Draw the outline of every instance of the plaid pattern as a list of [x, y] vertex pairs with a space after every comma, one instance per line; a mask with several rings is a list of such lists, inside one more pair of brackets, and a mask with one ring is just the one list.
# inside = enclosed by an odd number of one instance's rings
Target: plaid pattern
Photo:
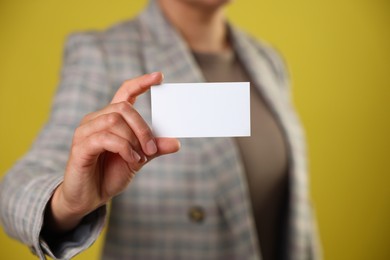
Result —
[[[70, 258], [90, 246], [102, 230], [106, 217], [105, 206], [90, 214], [77, 229], [54, 248], [50, 248], [39, 236], [43, 220], [43, 211], [55, 187], [61, 182], [74, 129], [85, 114], [105, 106], [124, 80], [154, 71], [163, 71], [166, 82], [202, 82], [204, 79], [184, 41], [164, 18], [156, 2], [152, 0], [146, 10], [138, 18], [117, 25], [104, 32], [91, 32], [72, 35], [67, 42], [62, 73], [62, 79], [55, 98], [51, 117], [28, 154], [14, 166], [1, 183], [0, 192], [1, 220], [8, 234], [26, 244], [43, 259], [45, 253], [55, 258]], [[102, 259], [261, 259], [250, 205], [248, 189], [239, 153], [233, 139], [229, 138], [182, 139], [181, 152], [156, 159], [144, 167], [126, 191], [112, 201], [107, 236]], [[304, 136], [290, 103], [288, 79], [283, 63], [275, 52], [265, 44], [256, 42], [239, 30], [230, 26], [234, 49], [281, 125], [288, 143], [290, 158], [290, 190], [285, 252], [285, 259], [320, 259], [313, 219], [309, 202]], [[150, 94], [145, 94], [138, 99], [136, 105], [141, 115], [150, 123]], [[202, 223], [191, 221], [187, 213], [193, 207], [200, 207], [206, 215]]]

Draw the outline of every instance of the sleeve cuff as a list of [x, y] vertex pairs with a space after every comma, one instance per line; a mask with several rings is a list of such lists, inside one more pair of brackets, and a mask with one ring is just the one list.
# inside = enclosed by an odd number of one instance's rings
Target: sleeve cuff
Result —
[[72, 258], [76, 255], [90, 247], [96, 240], [100, 234], [104, 227], [105, 223], [106, 213], [107, 211], [106, 206], [102, 206], [83, 218], [82, 222], [72, 231], [68, 233], [61, 237], [53, 238], [53, 241], [45, 241], [41, 235], [40, 238], [40, 246], [45, 254], [46, 254], [54, 259], [68, 259]]

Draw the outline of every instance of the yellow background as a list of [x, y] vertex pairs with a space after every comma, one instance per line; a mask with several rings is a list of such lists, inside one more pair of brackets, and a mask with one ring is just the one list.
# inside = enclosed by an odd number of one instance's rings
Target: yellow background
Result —
[[[386, 0], [329, 0], [325, 1], [237, 0], [227, 10], [231, 20], [252, 34], [273, 44], [283, 53], [291, 70], [295, 103], [307, 132], [310, 160], [312, 197], [316, 208], [325, 258], [334, 260], [357, 259], [390, 259], [390, 172], [389, 167], [390, 141], [390, 2]], [[123, 0], [110, 1], [76, 0], [59, 1], [45, 0], [0, 0], [0, 177], [26, 151], [48, 116], [51, 101], [57, 82], [65, 36], [72, 31], [106, 27], [113, 23], [133, 16], [142, 9], [147, 1]], [[33, 259], [27, 248], [10, 239], [0, 230], [0, 259]], [[77, 259], [97, 259], [102, 240], [98, 241], [90, 250], [80, 255]]]

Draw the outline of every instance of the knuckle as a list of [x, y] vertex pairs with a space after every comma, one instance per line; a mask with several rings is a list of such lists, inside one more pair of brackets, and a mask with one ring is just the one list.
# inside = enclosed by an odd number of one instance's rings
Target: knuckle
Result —
[[81, 154], [83, 150], [82, 148], [84, 148], [84, 149], [86, 148], [79, 143], [73, 143], [71, 148], [70, 153], [71, 157], [77, 156], [75, 157], [77, 157]]
[[120, 150], [128, 152], [129, 148], [129, 146], [128, 142], [120, 142], [116, 143], [116, 145]]
[[121, 120], [121, 116], [117, 113], [110, 113], [112, 114], [107, 114], [105, 119], [108, 124], [110, 125], [114, 125], [120, 122]]
[[139, 128], [139, 132], [140, 136], [142, 136], [144, 138], [150, 138], [152, 135], [150, 129], [146, 126]]
[[92, 114], [88, 114], [83, 117], [81, 122], [86, 122], [90, 121]]
[[128, 102], [124, 101], [125, 102], [121, 102], [117, 104], [117, 107], [118, 111], [122, 112], [129, 111], [127, 110], [131, 109], [131, 105]]
[[123, 83], [123, 85], [130, 85], [132, 83], [132, 79], [126, 79]]
[[73, 137], [73, 143], [77, 143], [81, 138], [82, 136], [81, 132], [80, 127], [77, 127], [74, 132]]
[[79, 126], [75, 128], [74, 132], [74, 136], [76, 137], [80, 136], [81, 132], [82, 132], [80, 124]]
[[94, 134], [94, 138], [92, 138], [91, 143], [92, 141], [92, 145], [97, 146], [101, 145], [101, 144], [106, 142], [109, 137], [109, 134], [106, 132], [101, 132], [99, 133], [95, 135]]

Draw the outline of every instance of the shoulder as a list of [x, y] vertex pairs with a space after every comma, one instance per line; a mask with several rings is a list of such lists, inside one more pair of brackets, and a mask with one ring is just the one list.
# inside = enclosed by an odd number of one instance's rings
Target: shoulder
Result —
[[95, 30], [81, 31], [72, 33], [67, 37], [64, 48], [64, 58], [67, 64], [89, 65], [82, 67], [96, 68], [100, 64], [101, 69], [108, 69], [111, 62], [120, 60], [124, 57], [136, 57], [139, 50], [141, 34], [139, 28], [137, 19], [133, 19], [118, 23], [104, 30]]
[[117, 46], [121, 44], [129, 44], [129, 42], [133, 42], [140, 38], [140, 34], [137, 23], [137, 19], [133, 19], [117, 23], [110, 27], [104, 30], [92, 30], [73, 32], [67, 37], [66, 44], [67, 47], [76, 48], [85, 46], [94, 47], [98, 45], [106, 46]]

